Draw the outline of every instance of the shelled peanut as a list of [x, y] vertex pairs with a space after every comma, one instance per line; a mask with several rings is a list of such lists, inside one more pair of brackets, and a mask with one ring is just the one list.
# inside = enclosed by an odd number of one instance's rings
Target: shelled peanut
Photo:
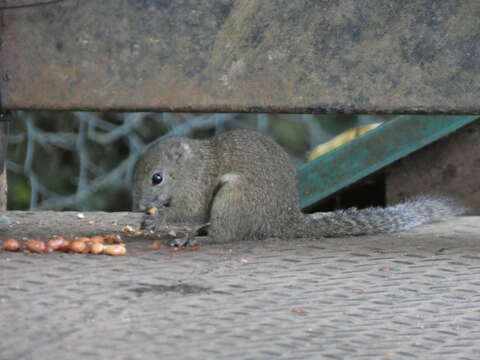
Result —
[[[8, 238], [3, 241], [2, 246], [3, 250], [12, 252], [24, 249], [28, 252], [39, 254], [49, 253], [54, 251], [71, 252], [84, 254], [89, 253], [97, 255], [98, 254], [104, 254], [114, 256], [122, 256], [126, 254], [127, 250], [123, 241], [118, 234], [111, 234], [106, 236], [78, 237], [71, 241], [67, 240], [60, 236], [54, 236], [46, 242], [42, 240], [34, 238], [24, 239], [24, 243], [23, 245], [17, 240], [13, 238]], [[104, 243], [108, 243], [110, 245], [104, 245]]]
[[122, 244], [118, 244], [120, 245], [109, 245], [104, 247], [103, 252], [105, 254], [113, 256], [122, 256], [126, 254], [126, 247]]
[[12, 238], [8, 238], [3, 242], [2, 247], [5, 251], [16, 251], [20, 250], [20, 243], [15, 239]]

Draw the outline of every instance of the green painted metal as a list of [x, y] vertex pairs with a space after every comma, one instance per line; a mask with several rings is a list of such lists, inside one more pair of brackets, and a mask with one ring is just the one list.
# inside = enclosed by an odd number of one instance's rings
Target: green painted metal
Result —
[[303, 165], [299, 169], [299, 186], [301, 207], [306, 208], [373, 173], [401, 158], [443, 137], [478, 118], [478, 116], [398, 116], [353, 141], [341, 146], [326, 154], [314, 160]]

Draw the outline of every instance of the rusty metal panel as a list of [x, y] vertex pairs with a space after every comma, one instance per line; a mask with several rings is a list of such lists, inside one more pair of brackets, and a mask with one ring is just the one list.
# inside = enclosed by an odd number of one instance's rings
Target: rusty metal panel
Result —
[[[388, 0], [296, 0], [249, 1], [231, 0], [113, 0], [93, 1], [65, 0], [39, 6], [1, 10], [1, 43], [0, 84], [1, 106], [11, 109], [57, 109], [255, 112], [465, 113], [480, 114], [480, 2], [476, 0]], [[0, 0], [0, 8], [28, 1]]]

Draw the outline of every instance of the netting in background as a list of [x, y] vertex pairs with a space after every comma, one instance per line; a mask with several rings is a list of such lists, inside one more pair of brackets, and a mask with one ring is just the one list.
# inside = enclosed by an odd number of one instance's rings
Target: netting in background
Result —
[[72, 112], [17, 112], [12, 123], [7, 162], [9, 188], [8, 209], [53, 210], [95, 210], [114, 211], [129, 210], [131, 206], [130, 187], [134, 165], [146, 146], [163, 136], [182, 135], [196, 137], [206, 137], [236, 128], [252, 129], [271, 136], [289, 152], [297, 165], [304, 161], [305, 154], [316, 145], [353, 126], [379, 121], [379, 117], [361, 116], [266, 115], [238, 114], [104, 113]]

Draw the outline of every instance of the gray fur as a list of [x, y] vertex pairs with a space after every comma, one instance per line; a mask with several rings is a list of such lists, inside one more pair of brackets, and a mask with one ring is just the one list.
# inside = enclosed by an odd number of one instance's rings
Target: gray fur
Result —
[[[386, 208], [352, 209], [306, 215], [302, 213], [299, 206], [296, 173], [285, 151], [271, 139], [255, 132], [244, 130], [236, 130], [205, 140], [195, 140], [182, 137], [167, 138], [155, 144], [144, 153], [137, 164], [134, 174], [133, 196], [135, 209], [142, 210], [154, 206], [160, 209], [158, 215], [145, 215], [144, 227], [155, 230], [166, 223], [199, 223], [210, 222], [209, 237], [216, 242], [222, 242], [245, 239], [261, 239], [269, 237], [347, 236], [399, 231], [432, 221], [442, 220], [461, 213], [463, 209], [447, 199], [439, 197], [423, 197], [398, 205]], [[160, 170], [164, 175], [164, 181], [158, 185], [152, 185], [151, 176]]]
[[400, 231], [415, 227], [422, 224], [444, 220], [449, 217], [462, 214], [465, 209], [448, 198], [431, 196], [422, 196], [412, 200], [386, 208], [374, 207], [363, 209], [352, 208], [325, 213], [317, 213], [306, 216], [307, 227], [312, 234], [317, 234], [326, 237], [366, 235], [371, 234], [394, 232]]

